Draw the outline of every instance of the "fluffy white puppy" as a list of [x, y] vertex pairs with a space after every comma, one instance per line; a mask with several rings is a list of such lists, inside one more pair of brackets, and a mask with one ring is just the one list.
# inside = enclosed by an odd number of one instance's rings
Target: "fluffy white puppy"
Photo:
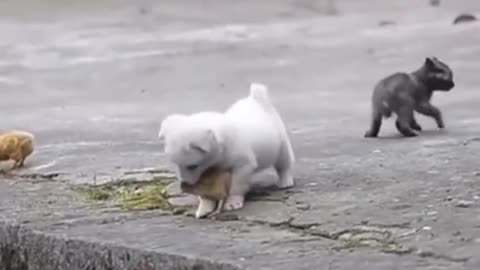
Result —
[[[164, 140], [165, 144], [164, 150], [168, 159], [175, 164], [180, 181], [190, 184], [196, 183], [203, 172], [208, 168], [215, 167], [221, 170], [232, 170], [232, 175], [231, 187], [224, 205], [224, 210], [235, 210], [243, 207], [245, 194], [249, 191], [252, 185], [251, 179], [253, 174], [272, 167], [276, 170], [279, 177], [277, 185], [283, 189], [294, 185], [292, 170], [294, 162], [294, 154], [290, 140], [283, 122], [270, 100], [267, 87], [259, 83], [252, 83], [250, 87], [250, 95], [235, 102], [225, 113], [213, 112], [201, 112], [190, 115], [174, 114], [166, 117], [162, 122], [158, 136]], [[197, 213], [209, 211], [201, 208], [214, 208], [213, 202], [200, 198], [200, 204]]]

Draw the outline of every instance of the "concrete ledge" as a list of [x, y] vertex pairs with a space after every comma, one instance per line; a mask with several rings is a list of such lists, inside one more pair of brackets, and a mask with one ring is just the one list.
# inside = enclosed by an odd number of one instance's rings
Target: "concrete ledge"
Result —
[[115, 245], [95, 243], [78, 239], [66, 238], [35, 231], [16, 225], [0, 222], [0, 270], [78, 270], [94, 270], [139, 269], [156, 269], [175, 270], [179, 269], [194, 270], [208, 269], [215, 270], [237, 270], [241, 268], [228, 264], [211, 262], [206, 260], [171, 254], [145, 251]]

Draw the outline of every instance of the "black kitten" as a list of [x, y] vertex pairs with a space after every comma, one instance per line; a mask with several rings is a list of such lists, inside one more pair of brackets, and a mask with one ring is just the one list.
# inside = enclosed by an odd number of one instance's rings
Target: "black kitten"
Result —
[[416, 121], [414, 115], [414, 111], [430, 117], [435, 118], [438, 128], [444, 128], [444, 124], [442, 115], [439, 109], [431, 104], [430, 101], [434, 91], [450, 91], [454, 86], [453, 73], [449, 66], [439, 60], [435, 57], [430, 57], [425, 59], [423, 66], [417, 70], [411, 73], [397, 72], [381, 80], [375, 87], [372, 97], [372, 116], [370, 128], [364, 135], [366, 137], [377, 137], [382, 123], [382, 117], [389, 118], [393, 112], [397, 115], [396, 126], [399, 132], [405, 136], [410, 137], [419, 135], [415, 132], [421, 130], [420, 126]]

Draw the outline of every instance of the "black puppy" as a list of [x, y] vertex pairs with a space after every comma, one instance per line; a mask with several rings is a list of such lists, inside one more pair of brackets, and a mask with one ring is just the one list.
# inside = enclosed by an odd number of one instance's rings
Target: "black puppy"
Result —
[[366, 137], [377, 137], [382, 123], [382, 117], [389, 118], [393, 112], [397, 115], [396, 126], [399, 132], [405, 136], [410, 137], [419, 135], [415, 131], [420, 131], [421, 127], [417, 122], [414, 116], [414, 111], [433, 118], [436, 120], [438, 128], [444, 128], [444, 124], [442, 115], [439, 109], [431, 104], [430, 101], [434, 91], [450, 91], [454, 86], [453, 73], [449, 66], [439, 60], [435, 57], [430, 57], [425, 59], [423, 66], [411, 73], [397, 72], [381, 80], [375, 87], [372, 97], [372, 116], [370, 128], [364, 135]]

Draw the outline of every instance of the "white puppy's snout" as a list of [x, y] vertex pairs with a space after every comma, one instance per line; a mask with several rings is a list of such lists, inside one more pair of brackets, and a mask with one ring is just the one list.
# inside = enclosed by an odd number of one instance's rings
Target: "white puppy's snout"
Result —
[[193, 185], [197, 182], [193, 179], [195, 178], [186, 177], [188, 178], [183, 177], [179, 177], [180, 183], [180, 184], [187, 185]]

